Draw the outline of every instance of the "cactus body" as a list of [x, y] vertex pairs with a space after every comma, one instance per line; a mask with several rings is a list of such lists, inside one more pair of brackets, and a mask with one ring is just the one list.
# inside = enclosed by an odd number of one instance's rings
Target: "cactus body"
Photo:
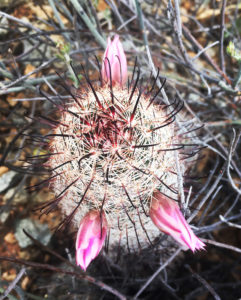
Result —
[[[118, 85], [111, 87], [107, 86], [97, 87], [90, 86], [85, 90], [79, 91], [74, 98], [66, 104], [50, 145], [50, 151], [54, 154], [48, 162], [53, 174], [60, 174], [52, 180], [51, 185], [59, 205], [67, 221], [71, 219], [77, 230], [82, 218], [92, 209], [105, 212], [110, 229], [109, 236], [110, 245], [119, 245], [130, 248], [130, 250], [148, 246], [160, 233], [154, 225], [148, 215], [152, 194], [156, 189], [166, 195], [176, 198], [177, 183], [175, 150], [178, 139], [175, 135], [175, 126], [173, 122], [175, 111], [170, 113], [170, 108], [162, 103], [154, 104], [154, 98], [152, 94], [141, 90], [134, 83], [129, 89]], [[180, 161], [181, 166], [184, 162]]]

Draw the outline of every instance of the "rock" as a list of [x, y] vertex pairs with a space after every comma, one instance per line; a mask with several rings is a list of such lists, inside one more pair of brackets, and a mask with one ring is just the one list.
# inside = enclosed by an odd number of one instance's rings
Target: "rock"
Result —
[[0, 214], [0, 223], [4, 224], [8, 218], [10, 214], [10, 211], [2, 211]]
[[11, 188], [13, 189], [9, 189], [3, 197], [3, 202], [6, 203], [7, 203], [7, 201], [13, 197], [13, 202], [10, 203], [14, 204], [24, 204], [28, 202], [28, 195], [26, 191], [21, 189], [22, 190], [17, 190], [17, 188]]
[[9, 170], [7, 167], [3, 166], [1, 166], [0, 169], [0, 178], [5, 172], [6, 174]]
[[7, 18], [6, 17], [2, 17], [0, 21], [0, 36], [7, 34], [9, 30], [9, 23]]
[[200, 100], [200, 96], [194, 93], [190, 93], [188, 99], [189, 97], [189, 101], [193, 103], [195, 103]]
[[17, 174], [17, 173], [13, 171], [9, 171], [9, 172], [3, 174], [0, 178], [0, 193], [7, 189], [14, 178]]
[[51, 238], [52, 234], [49, 229], [47, 224], [42, 224], [39, 222], [27, 218], [19, 221], [16, 226], [15, 236], [18, 241], [19, 245], [21, 248], [25, 248], [33, 244], [32, 240], [29, 238], [27, 236], [24, 232], [23, 229], [33, 237], [43, 244], [46, 245], [48, 244]]
[[13, 233], [11, 232], [10, 232], [4, 236], [4, 241], [10, 244], [15, 244], [16, 243], [16, 239]]

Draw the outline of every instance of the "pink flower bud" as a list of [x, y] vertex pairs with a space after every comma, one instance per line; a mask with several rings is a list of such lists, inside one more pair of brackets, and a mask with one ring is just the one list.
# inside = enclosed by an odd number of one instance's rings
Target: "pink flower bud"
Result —
[[79, 229], [77, 234], [76, 245], [76, 263], [85, 271], [90, 263], [99, 253], [104, 243], [105, 238], [107, 233], [107, 223], [106, 218], [104, 212], [100, 217], [100, 212], [93, 210], [86, 214], [80, 223]]
[[119, 36], [115, 35], [113, 42], [109, 37], [107, 47], [104, 54], [103, 59], [102, 69], [101, 72], [103, 80], [108, 83], [109, 83], [111, 79], [113, 85], [117, 83], [121, 85], [122, 86], [126, 83], [127, 79], [127, 62], [125, 54], [121, 43], [119, 40]]
[[176, 202], [161, 194], [160, 192], [156, 191], [153, 195], [150, 211], [150, 216], [154, 224], [162, 231], [167, 234], [172, 236], [175, 240], [187, 249], [190, 248], [194, 252], [195, 250], [204, 249], [205, 245], [193, 232], [189, 225], [186, 221], [179, 208]]

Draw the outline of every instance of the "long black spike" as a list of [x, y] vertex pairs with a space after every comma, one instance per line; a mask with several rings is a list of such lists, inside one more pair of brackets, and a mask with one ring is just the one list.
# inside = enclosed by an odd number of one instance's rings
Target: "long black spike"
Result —
[[128, 233], [127, 224], [126, 226], [126, 234], [127, 248], [129, 253], [131, 253], [129, 245]]
[[141, 198], [140, 192], [138, 191], [140, 201], [142, 208], [143, 211], [147, 218], [148, 217], [150, 216], [147, 214], [143, 204], [143, 200]]
[[89, 153], [80, 158], [78, 162], [79, 167], [80, 169], [80, 163], [83, 159], [88, 158], [93, 155], [94, 155], [94, 152], [90, 152], [92, 153]]
[[70, 127], [68, 125], [63, 123], [59, 121], [53, 120], [49, 118], [44, 116], [40, 116], [39, 119], [43, 119], [53, 124], [55, 124], [55, 126], [61, 125], [65, 127]]
[[174, 101], [171, 105], [174, 106], [173, 110], [167, 114], [167, 117], [173, 114], [173, 112], [175, 112], [181, 102], [176, 100], [178, 99], [176, 97]]
[[138, 245], [139, 250], [141, 250], [141, 246], [138, 235], [135, 223], [134, 226], [133, 224], [135, 233], [137, 239]]
[[179, 150], [184, 148], [184, 145], [180, 145], [182, 146], [175, 148], [171, 148], [167, 149], [169, 148], [165, 149], [159, 149], [158, 152], [165, 151], [165, 152], [168, 151], [174, 151]]
[[66, 191], [79, 180], [80, 177], [77, 178], [77, 179], [72, 182], [65, 188], [64, 189], [64, 190], [60, 192], [61, 193], [57, 195], [57, 199], [58, 198], [65, 194]]
[[87, 83], [91, 89], [93, 94], [100, 109], [103, 109], [103, 107], [98, 97], [92, 84], [89, 78], [86, 73], [84, 68], [82, 64], [81, 66], [83, 70], [84, 74], [84, 78], [85, 77]]
[[79, 85], [81, 85], [80, 79], [79, 78], [73, 65], [71, 61], [70, 60], [70, 65], [74, 73], [76, 78], [77, 78]]
[[60, 110], [60, 111], [65, 110], [63, 106], [59, 104], [58, 104], [49, 97], [39, 86], [39, 91], [40, 95], [41, 95], [46, 98], [46, 99]]
[[[70, 114], [71, 114], [80, 119], [82, 119], [79, 115], [67, 109], [65, 109], [65, 107], [56, 103], [50, 99], [46, 93], [44, 93], [40, 88], [39, 90], [40, 94], [43, 96], [54, 105], [59, 109], [57, 110], [68, 112]], [[58, 96], [61, 101], [61, 98], [59, 94]]]
[[168, 195], [159, 190], [160, 193], [166, 197], [177, 202], [179, 202], [179, 200], [171, 197], [171, 196]]
[[141, 169], [133, 165], [131, 165], [133, 168], [142, 173], [145, 175], [149, 175], [150, 174], [148, 171], [148, 173]]
[[180, 108], [177, 109], [170, 117], [165, 120], [166, 123], [168, 121], [172, 118], [176, 116], [174, 115], [176, 115], [183, 109], [184, 105], [184, 101], [182, 101]]
[[151, 246], [152, 248], [153, 246], [153, 245], [147, 232], [147, 231], [144, 226], [141, 219], [140, 214], [138, 209], [137, 209], [139, 220], [142, 228], [146, 235], [149, 242]]
[[[175, 115], [174, 118], [170, 121], [168, 123], [164, 123], [166, 124], [150, 129], [150, 131], [154, 131], [160, 129], [169, 125], [175, 121]], [[166, 120], [164, 121], [166, 122]]]
[[160, 70], [158, 66], [157, 76], [156, 74], [156, 76], [153, 83], [151, 90], [148, 92], [151, 93], [152, 92], [156, 84], [157, 79], [159, 76], [159, 74]]
[[56, 167], [48, 171], [54, 171], [59, 168], [63, 166], [68, 163], [71, 163], [72, 161], [73, 160], [68, 160], [70, 161], [67, 161]]
[[131, 94], [128, 101], [129, 101], [129, 105], [130, 104], [135, 91], [137, 87], [138, 82], [139, 82], [140, 75], [140, 71], [138, 68], [137, 74], [137, 78], [135, 82], [135, 83], [131, 92]]
[[164, 181], [159, 178], [157, 177], [159, 176], [155, 176], [156, 178], [157, 180], [158, 178], [158, 182], [159, 181], [168, 189], [175, 194], [179, 195], [178, 194], [178, 192], [168, 186]]
[[109, 248], [110, 234], [110, 229], [109, 229], [106, 236], [105, 243], [105, 250], [108, 255]]
[[64, 173], [62, 172], [60, 173], [58, 173], [53, 176], [52, 176], [47, 179], [43, 180], [40, 182], [34, 185], [33, 185], [26, 187], [25, 186], [25, 190], [30, 190], [34, 188], [42, 185], [50, 181], [54, 178]]
[[71, 219], [74, 215], [82, 202], [85, 198], [87, 192], [90, 186], [93, 181], [93, 178], [92, 178], [87, 187], [81, 199], [78, 203], [77, 205], [71, 213], [59, 224], [55, 230], [56, 233], [59, 229], [61, 229], [65, 224], [65, 228], [70, 223]]
[[108, 165], [106, 172], [106, 182], [110, 184], [111, 182], [109, 180], [109, 170], [110, 170]]
[[103, 81], [102, 74], [101, 70], [100, 63], [96, 55], [94, 55], [94, 56], [96, 60], [99, 73], [99, 78], [101, 85], [102, 87], [103, 85]]
[[125, 206], [123, 204], [123, 207], [125, 211], [126, 215], [127, 213], [128, 218], [133, 225], [134, 227], [135, 225], [134, 221], [133, 221], [128, 213], [128, 211], [127, 211]]
[[[136, 110], [142, 94], [142, 92], [140, 88], [139, 92], [135, 105], [132, 113], [130, 117], [130, 123], [133, 121], [135, 113], [136, 113]], [[142, 80], [141, 81], [142, 83]]]
[[100, 238], [102, 238], [102, 226], [103, 216], [102, 218], [103, 208], [105, 203], [106, 197], [106, 190], [104, 196], [101, 206], [100, 213], [100, 217], [101, 223], [100, 221], [101, 225], [100, 223], [101, 228], [99, 229], [101, 229], [101, 233]]
[[57, 208], [58, 203], [62, 200], [63, 196], [62, 197], [53, 199], [52, 201], [48, 201], [45, 205], [42, 205], [42, 206], [35, 209], [33, 210], [36, 211], [38, 210], [41, 213], [39, 217], [39, 220], [44, 214], [48, 214], [56, 208]]
[[198, 127], [196, 127], [188, 131], [181, 134], [181, 136], [188, 134], [194, 131], [202, 129], [205, 125], [206, 124], [203, 124]]
[[39, 155], [33, 156], [26, 156], [27, 161], [29, 158], [29, 160], [40, 159], [45, 159], [50, 156], [54, 155], [63, 154], [63, 152], [58, 152], [60, 153], [52, 153]]
[[132, 77], [130, 82], [130, 86], [132, 84], [134, 77], [135, 72], [137, 65], [137, 56], [135, 59], [134, 68], [132, 73]]
[[74, 138], [74, 136], [73, 135], [65, 134], [48, 134], [44, 136], [43, 137], [43, 138], [56, 137], [60, 137], [64, 138], [65, 137], [69, 137]]
[[120, 79], [121, 83], [121, 86], [123, 86], [123, 80], [122, 73], [122, 69], [120, 59], [118, 55], [116, 55], [117, 58], [119, 62], [120, 70], [120, 77], [121, 81]]
[[[199, 145], [197, 144], [188, 144], [184, 143], [186, 144], [172, 144], [172, 146], [185, 146], [183, 147], [189, 146], [187, 147], [191, 146], [196, 147]], [[206, 146], [205, 145], [205, 147], [206, 147]]]
[[123, 183], [122, 186], [130, 203], [131, 203], [132, 207], [136, 209], [136, 207], [133, 203], [127, 191], [125, 186], [124, 185]]
[[39, 169], [29, 170], [29, 166], [23, 166], [19, 167], [9, 164], [11, 163], [5, 162], [4, 165], [5, 166], [11, 170], [15, 171], [22, 174], [26, 174], [38, 176], [47, 175], [49, 174], [49, 171], [47, 170]]
[[[80, 105], [79, 101], [76, 97], [71, 91], [69, 87], [66, 83], [63, 77], [56, 71], [56, 73], [59, 77], [61, 79], [63, 88], [65, 89], [67, 93], [69, 93], [74, 100], [80, 108], [82, 108], [81, 103]], [[71, 64], [71, 66], [75, 74], [75, 71], [72, 66]], [[77, 76], [76, 73], [75, 75]], [[79, 82], [80, 84], [80, 81]]]
[[156, 144], [142, 145], [135, 145], [131, 147], [133, 148], [144, 148], [153, 147], [158, 145], [161, 143], [156, 143]]
[[112, 75], [110, 62], [108, 58], [106, 57], [104, 58], [107, 60], [109, 69], [110, 79], [110, 92], [112, 100], [111, 98], [111, 100], [113, 105], [114, 105], [114, 98], [113, 94], [112, 79]]
[[161, 86], [155, 94], [150, 101], [150, 102], [146, 109], [148, 109], [152, 104], [162, 89], [166, 82], [166, 78], [165, 78]]

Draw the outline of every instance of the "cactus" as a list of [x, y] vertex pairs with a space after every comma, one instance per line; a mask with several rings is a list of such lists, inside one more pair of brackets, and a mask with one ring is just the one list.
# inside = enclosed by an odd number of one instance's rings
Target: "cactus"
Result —
[[85, 73], [86, 87], [79, 89], [72, 89], [70, 93], [70, 100], [58, 106], [61, 111], [61, 115], [54, 129], [49, 147], [51, 156], [46, 164], [52, 172], [51, 187], [55, 194], [55, 199], [44, 206], [44, 211], [49, 212], [58, 205], [65, 217], [59, 228], [71, 222], [76, 229], [80, 226], [81, 220], [92, 211], [98, 211], [108, 225], [108, 243], [113, 246], [118, 245], [131, 251], [151, 245], [160, 232], [149, 216], [149, 211], [153, 195], [155, 190], [174, 201], [178, 201], [177, 166], [176, 159], [178, 159], [180, 168], [185, 171], [184, 159], [180, 159], [180, 152], [183, 148], [182, 139], [175, 125], [175, 116], [181, 109], [184, 103], [176, 100], [170, 105], [165, 104], [159, 95], [164, 83], [160, 88], [156, 88], [157, 76], [152, 83], [144, 85], [136, 63], [132, 76], [127, 85], [125, 83], [127, 76], [126, 59], [120, 42], [115, 38], [113, 42], [109, 41], [102, 67], [100, 84], [93, 84]]

